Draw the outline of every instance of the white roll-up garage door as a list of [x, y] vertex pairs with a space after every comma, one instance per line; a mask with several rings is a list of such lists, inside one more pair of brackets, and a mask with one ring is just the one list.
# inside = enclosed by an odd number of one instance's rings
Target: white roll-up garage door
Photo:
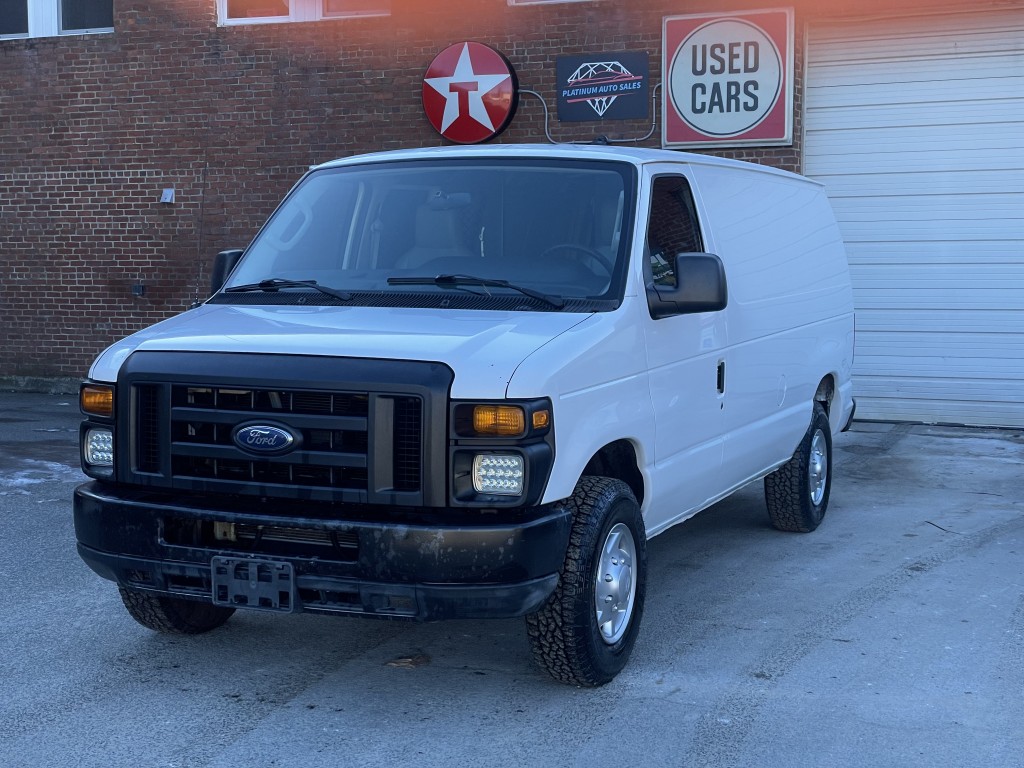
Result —
[[859, 418], [1024, 427], [1024, 9], [1008, 11], [814, 25], [809, 29], [805, 97], [804, 173], [825, 183], [846, 242], [853, 277], [857, 315], [855, 382]]

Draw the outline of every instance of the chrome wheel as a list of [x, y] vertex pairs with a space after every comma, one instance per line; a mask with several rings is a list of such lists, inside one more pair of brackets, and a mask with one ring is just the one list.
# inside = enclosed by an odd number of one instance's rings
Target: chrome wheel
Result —
[[811, 503], [815, 506], [820, 505], [824, 497], [828, 478], [828, 459], [826, 437], [820, 429], [815, 432], [811, 442], [808, 466], [808, 478]]
[[636, 560], [636, 546], [630, 529], [624, 523], [617, 523], [609, 531], [602, 548], [596, 573], [595, 594], [595, 610], [598, 627], [603, 641], [610, 645], [619, 641], [628, 629], [633, 610], [636, 587], [633, 571]]

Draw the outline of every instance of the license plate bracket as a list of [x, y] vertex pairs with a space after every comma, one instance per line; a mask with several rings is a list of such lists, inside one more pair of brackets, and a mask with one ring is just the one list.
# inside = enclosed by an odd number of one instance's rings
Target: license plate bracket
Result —
[[211, 561], [212, 587], [212, 600], [215, 605], [227, 607], [288, 613], [296, 611], [296, 588], [293, 565], [289, 562], [261, 559], [214, 556]]

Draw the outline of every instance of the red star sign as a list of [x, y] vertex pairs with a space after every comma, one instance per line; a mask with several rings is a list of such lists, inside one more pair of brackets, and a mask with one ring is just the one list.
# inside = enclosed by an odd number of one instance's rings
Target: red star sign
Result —
[[468, 144], [486, 141], [500, 134], [507, 126], [515, 112], [518, 99], [518, 85], [513, 67], [501, 53], [481, 43], [465, 42], [450, 46], [435, 57], [424, 76], [422, 97], [425, 111], [433, 127], [444, 137], [456, 143]]

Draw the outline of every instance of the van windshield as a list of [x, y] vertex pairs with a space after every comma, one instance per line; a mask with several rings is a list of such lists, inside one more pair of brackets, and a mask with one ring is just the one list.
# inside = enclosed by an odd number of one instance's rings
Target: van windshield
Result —
[[[555, 310], [598, 311], [621, 301], [635, 177], [628, 163], [484, 158], [376, 163], [315, 171], [294, 188], [257, 237], [215, 301], [235, 303], [293, 303], [300, 293], [304, 303], [479, 308], [505, 307]], [[314, 281], [345, 298], [314, 290], [299, 281]]]

